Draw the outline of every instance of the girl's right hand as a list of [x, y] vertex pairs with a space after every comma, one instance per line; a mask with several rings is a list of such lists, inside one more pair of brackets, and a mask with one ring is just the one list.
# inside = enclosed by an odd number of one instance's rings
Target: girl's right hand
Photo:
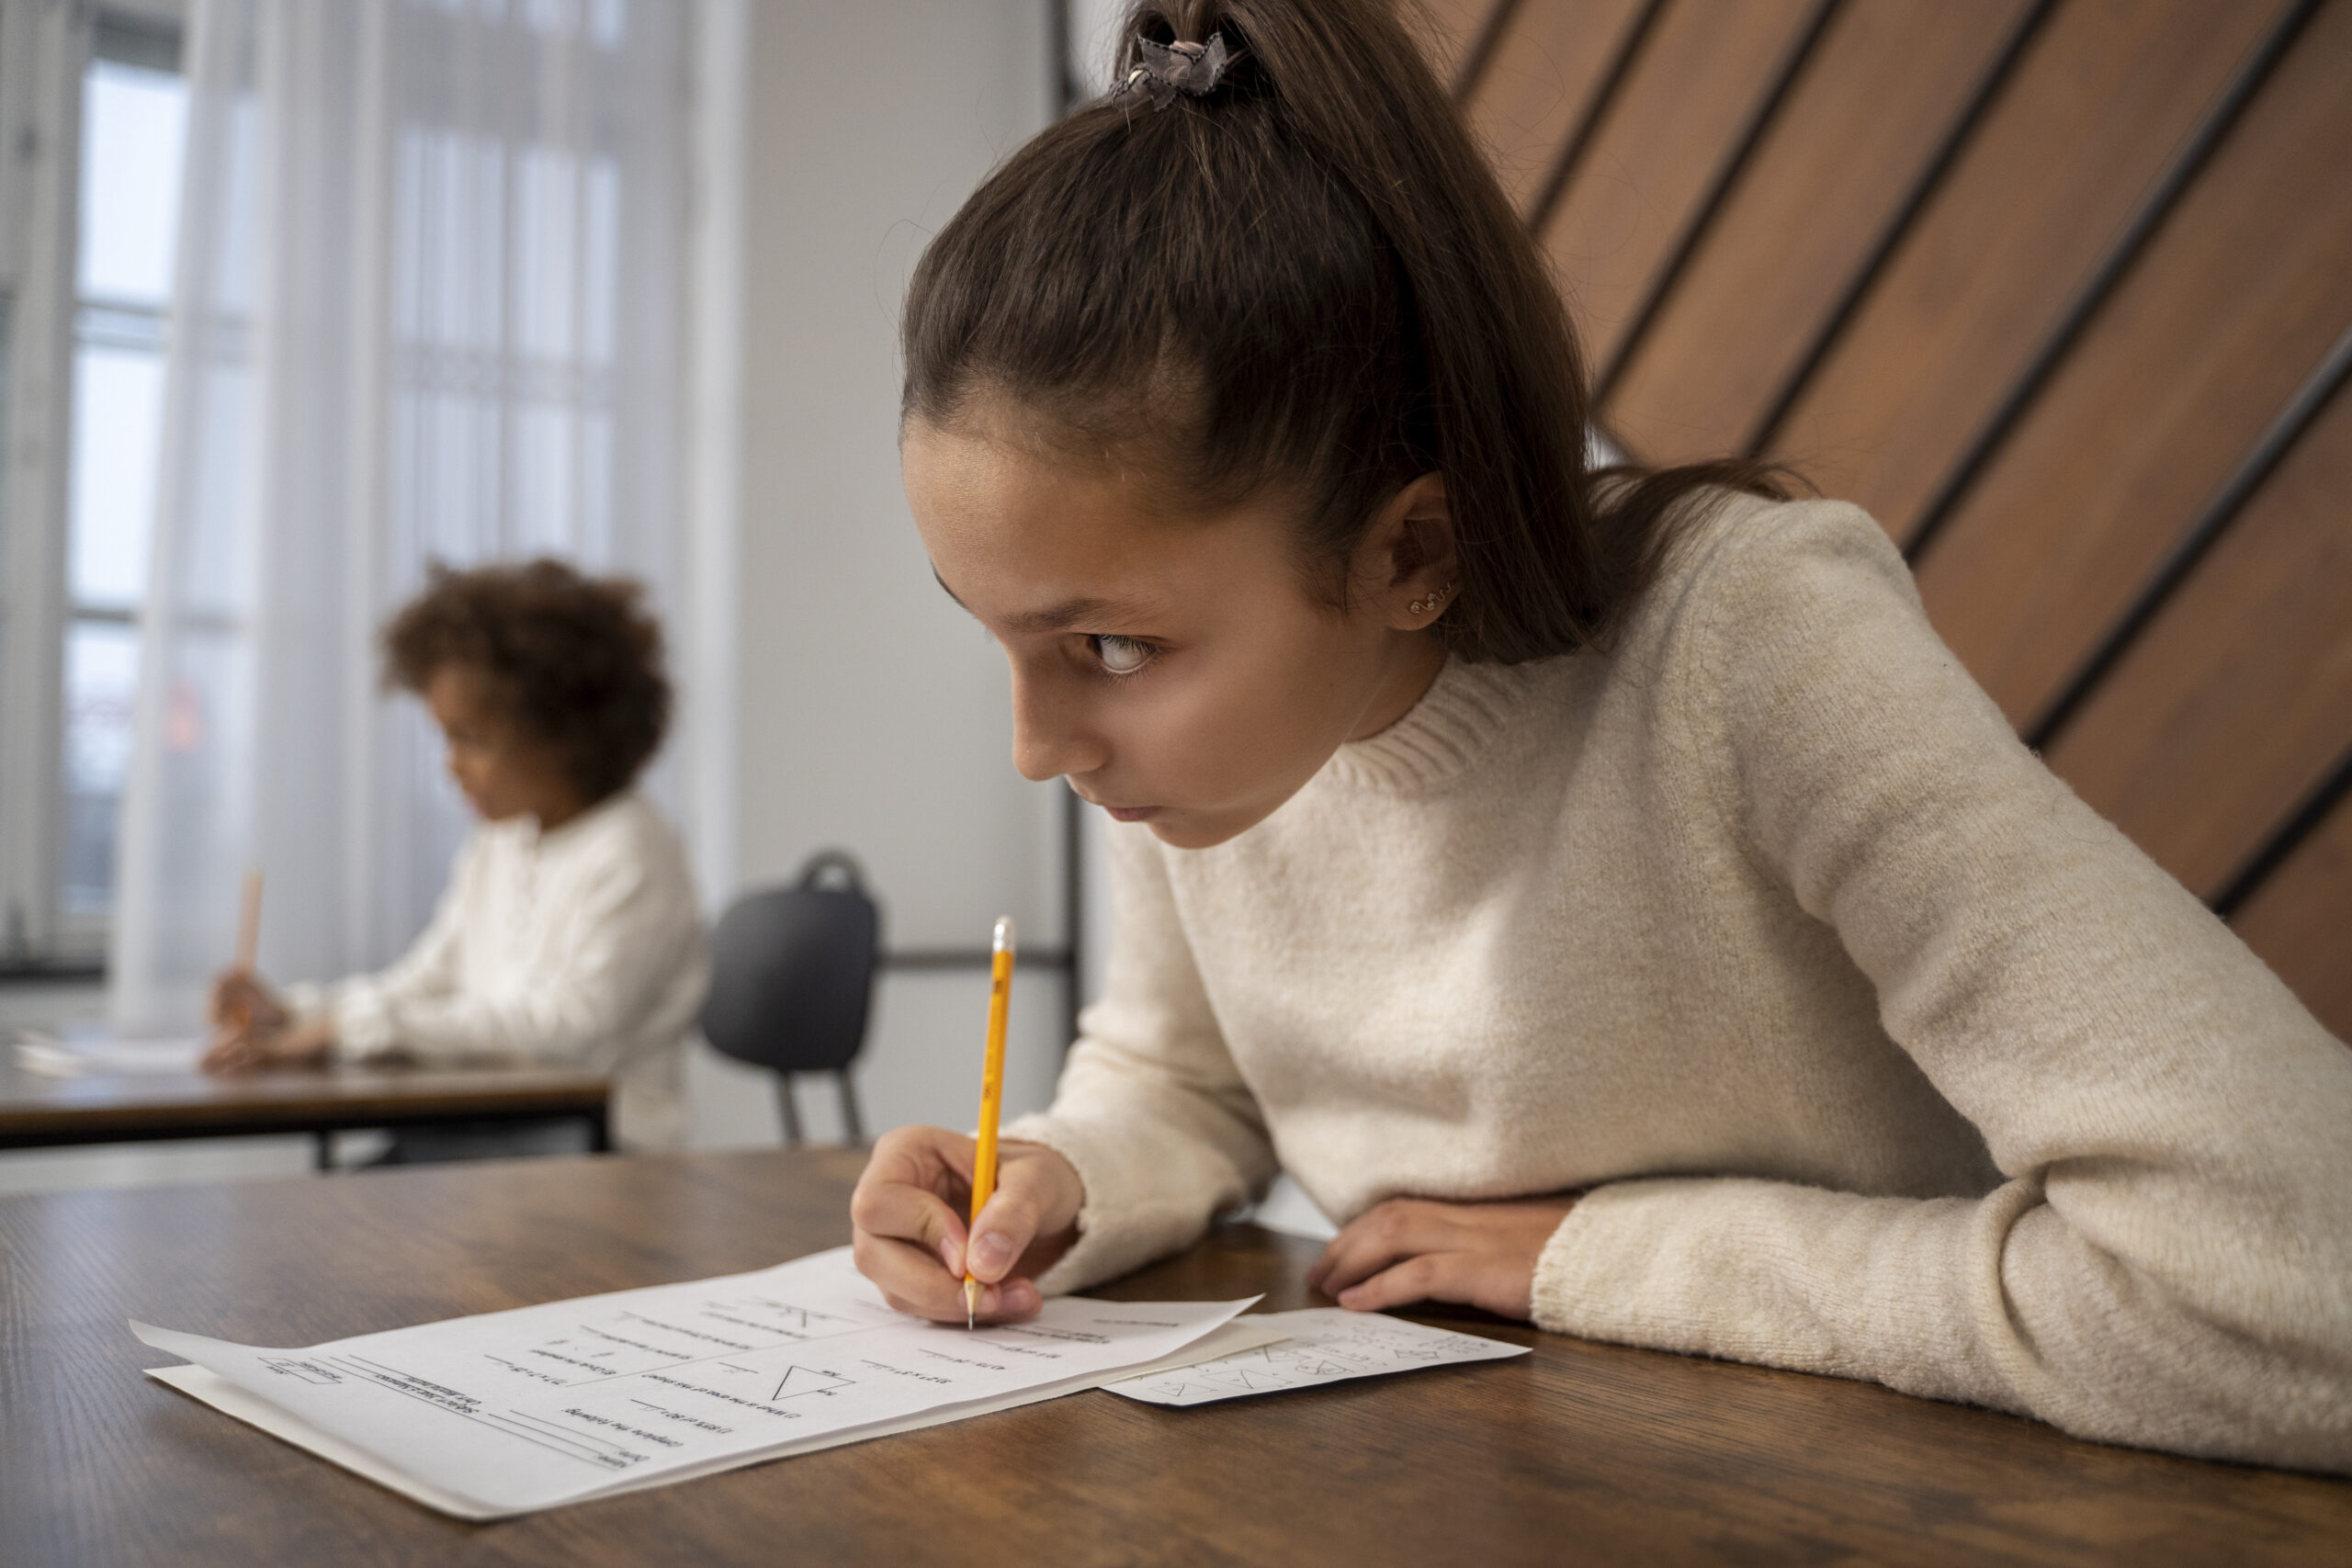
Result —
[[1044, 1301], [1033, 1281], [1073, 1243], [1084, 1190], [1076, 1169], [1060, 1155], [1039, 1145], [1009, 1141], [1000, 1144], [997, 1186], [970, 1237], [966, 1227], [976, 1145], [970, 1137], [936, 1127], [907, 1125], [879, 1138], [852, 1197], [855, 1263], [896, 1309], [936, 1321], [965, 1321], [963, 1279], [967, 1267], [982, 1284], [978, 1318], [1009, 1322], [1035, 1314]]
[[266, 984], [248, 969], [232, 968], [218, 975], [212, 983], [208, 1000], [208, 1021], [216, 1031], [273, 1030], [284, 1027], [291, 1019], [288, 1010]]

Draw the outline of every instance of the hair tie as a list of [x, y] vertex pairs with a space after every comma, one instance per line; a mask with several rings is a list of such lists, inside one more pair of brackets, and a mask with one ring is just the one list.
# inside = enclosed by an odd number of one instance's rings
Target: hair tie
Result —
[[1148, 96], [1156, 108], [1165, 109], [1180, 93], [1197, 97], [1206, 96], [1216, 87], [1227, 65], [1228, 54], [1221, 32], [1216, 32], [1204, 44], [1182, 41], [1163, 45], [1148, 38], [1137, 38], [1137, 62], [1110, 96], [1115, 100], [1139, 86]]

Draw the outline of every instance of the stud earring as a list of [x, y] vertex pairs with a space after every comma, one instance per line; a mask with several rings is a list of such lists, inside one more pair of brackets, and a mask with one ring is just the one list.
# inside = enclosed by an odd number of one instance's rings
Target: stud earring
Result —
[[1434, 608], [1442, 604], [1453, 590], [1453, 584], [1444, 584], [1433, 590], [1424, 597], [1409, 602], [1408, 607], [1409, 613], [1419, 615]]

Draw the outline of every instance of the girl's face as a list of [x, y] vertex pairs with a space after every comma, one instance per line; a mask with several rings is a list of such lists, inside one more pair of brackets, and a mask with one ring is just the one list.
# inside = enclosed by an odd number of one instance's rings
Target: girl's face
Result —
[[445, 662], [434, 670], [422, 693], [447, 741], [447, 766], [471, 807], [487, 820], [501, 820], [530, 812], [544, 829], [551, 829], [578, 815], [583, 806], [554, 751], [523, 736], [483, 672], [469, 665]]
[[1271, 495], [1209, 516], [1178, 515], [1138, 468], [1062, 457], [1009, 435], [1011, 423], [982, 418], [943, 430], [915, 422], [903, 440], [903, 473], [911, 507], [939, 581], [1003, 647], [1012, 668], [1015, 766], [1033, 781], [1065, 774], [1080, 795], [1182, 849], [1220, 844], [1264, 819], [1307, 782], [1343, 742], [1378, 733], [1413, 706], [1443, 663], [1443, 648], [1427, 628], [1438, 611], [1408, 604], [1454, 576], [1442, 482], [1432, 476], [1414, 481], [1383, 512], [1356, 552], [1347, 609], [1335, 609], [1314, 595], [1298, 562], [1295, 513]]

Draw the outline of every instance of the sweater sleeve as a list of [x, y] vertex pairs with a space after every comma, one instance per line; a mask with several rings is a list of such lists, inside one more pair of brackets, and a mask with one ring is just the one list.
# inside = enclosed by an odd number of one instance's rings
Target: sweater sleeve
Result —
[[478, 836], [469, 839], [454, 862], [449, 878], [428, 925], [401, 957], [384, 970], [325, 984], [300, 983], [288, 987], [288, 1001], [298, 1015], [331, 1012], [336, 1024], [335, 1055], [340, 1061], [359, 1062], [391, 1049], [395, 1043], [388, 1029], [390, 1006], [452, 993], [458, 985], [458, 957], [468, 908], [481, 873], [482, 843]]
[[388, 976], [371, 977], [339, 990], [335, 1001], [342, 1052], [350, 1060], [396, 1053], [434, 1064], [494, 1055], [609, 1072], [657, 1009], [676, 1011], [679, 1029], [699, 998], [707, 964], [690, 883], [650, 854], [619, 852], [604, 863], [549, 917], [563, 920], [563, 940], [536, 944], [542, 956], [534, 972], [492, 988], [420, 987], [391, 984]]
[[1114, 826], [1107, 836], [1115, 929], [1102, 998], [1085, 1010], [1051, 1109], [1008, 1124], [1003, 1136], [1046, 1145], [1069, 1159], [1085, 1187], [1077, 1243], [1038, 1282], [1048, 1292], [1070, 1292], [1121, 1274], [1192, 1244], [1217, 1213], [1238, 1205], [1272, 1178], [1275, 1160], [1259, 1108], [1230, 1057], [1184, 934], [1159, 849], [1142, 827]]
[[1709, 692], [1689, 741], [1715, 761], [1723, 812], [1758, 868], [1837, 934], [1878, 993], [1882, 1027], [1984, 1136], [2004, 1180], [1982, 1199], [1879, 1199], [1754, 1179], [1667, 1179], [1603, 1187], [1573, 1210], [1538, 1262], [1538, 1321], [1559, 1331], [1880, 1381], [1901, 1390], [2028, 1413], [2083, 1437], [2211, 1456], [2328, 1469], [2352, 1468], [2352, 1056], [2197, 899], [2050, 774], [1930, 629], [1903, 561], [1873, 522], [1854, 508], [1814, 502], [1752, 516], [1703, 564], [1677, 630]]

